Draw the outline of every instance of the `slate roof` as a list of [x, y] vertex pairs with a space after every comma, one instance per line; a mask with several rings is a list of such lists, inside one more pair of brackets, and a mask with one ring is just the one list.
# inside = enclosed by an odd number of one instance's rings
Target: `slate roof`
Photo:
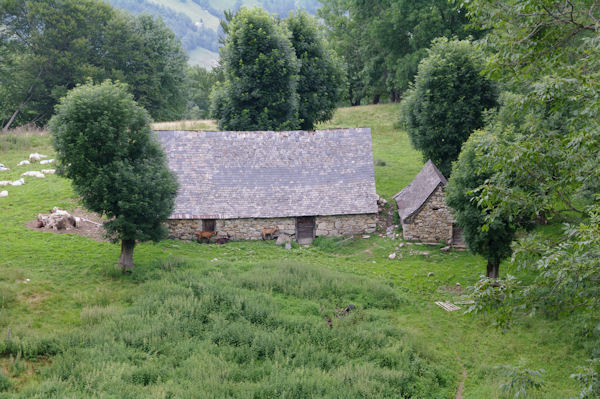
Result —
[[398, 212], [402, 222], [420, 210], [430, 196], [440, 184], [445, 187], [447, 180], [437, 168], [430, 159], [409, 185], [392, 197], [396, 200], [398, 207]]
[[371, 133], [369, 128], [275, 132], [271, 131], [245, 132], [177, 131], [157, 131], [158, 137], [166, 153], [169, 168], [177, 174], [180, 185], [171, 219], [217, 219], [313, 216], [376, 213], [377, 207], [371, 141]]

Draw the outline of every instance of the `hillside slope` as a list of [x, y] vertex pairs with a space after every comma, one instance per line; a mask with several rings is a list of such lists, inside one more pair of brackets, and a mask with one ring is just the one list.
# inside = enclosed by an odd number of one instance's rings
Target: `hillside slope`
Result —
[[165, 22], [181, 40], [184, 48], [190, 57], [190, 64], [211, 67], [216, 65], [218, 58], [218, 52], [219, 22], [225, 10], [231, 10], [235, 11], [242, 6], [260, 6], [273, 13], [283, 16], [295, 9], [302, 9], [312, 14], [316, 13], [320, 4], [318, 0], [104, 0], [115, 7], [129, 12], [135, 15], [142, 13], [147, 13], [161, 17]]

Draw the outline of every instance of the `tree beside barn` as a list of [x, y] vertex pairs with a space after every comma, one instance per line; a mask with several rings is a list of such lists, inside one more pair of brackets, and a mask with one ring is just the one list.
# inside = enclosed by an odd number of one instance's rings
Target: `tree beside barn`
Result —
[[54, 136], [54, 143], [59, 163], [59, 173], [72, 180], [73, 187], [85, 207], [109, 218], [104, 224], [107, 236], [114, 242], [121, 241], [121, 255], [118, 265], [124, 272], [134, 269], [133, 252], [138, 241], [157, 241], [165, 236], [163, 222], [172, 211], [177, 188], [176, 179], [167, 167], [164, 152], [151, 132], [149, 115], [142, 107], [138, 106], [124, 84], [107, 81], [98, 85], [88, 84], [75, 88], [62, 99], [56, 109], [57, 113], [51, 120], [49, 127]]

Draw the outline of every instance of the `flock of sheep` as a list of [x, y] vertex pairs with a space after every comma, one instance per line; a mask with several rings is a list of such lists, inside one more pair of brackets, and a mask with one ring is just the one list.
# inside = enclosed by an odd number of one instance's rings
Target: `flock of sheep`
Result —
[[[25, 181], [24, 177], [29, 177], [44, 178], [46, 174], [54, 174], [56, 169], [44, 169], [41, 171], [27, 171], [21, 174], [21, 178], [17, 180], [13, 181], [4, 180], [0, 180], [0, 186], [19, 186], [24, 185]], [[56, 161], [53, 159], [41, 159], [48, 156], [37, 153], [33, 153], [29, 155], [29, 160], [24, 160], [19, 162], [16, 166], [24, 166], [39, 162], [41, 166], [42, 165], [48, 165], [53, 163]], [[0, 172], [5, 172], [11, 170], [4, 165], [5, 164], [0, 163]], [[8, 197], [8, 190], [0, 191], [0, 198]]]

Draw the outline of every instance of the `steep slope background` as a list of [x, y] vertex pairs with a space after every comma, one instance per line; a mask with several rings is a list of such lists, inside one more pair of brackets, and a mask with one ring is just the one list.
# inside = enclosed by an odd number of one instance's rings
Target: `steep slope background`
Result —
[[219, 22], [223, 17], [223, 11], [228, 10], [236, 11], [243, 6], [261, 6], [271, 13], [285, 16], [292, 10], [301, 9], [314, 15], [320, 6], [319, 0], [105, 0], [110, 4], [117, 8], [125, 10], [135, 15], [146, 13], [161, 17], [164, 21], [181, 41], [184, 48], [190, 57], [189, 61], [190, 65], [199, 65], [209, 68], [216, 65], [218, 59], [219, 37]]

